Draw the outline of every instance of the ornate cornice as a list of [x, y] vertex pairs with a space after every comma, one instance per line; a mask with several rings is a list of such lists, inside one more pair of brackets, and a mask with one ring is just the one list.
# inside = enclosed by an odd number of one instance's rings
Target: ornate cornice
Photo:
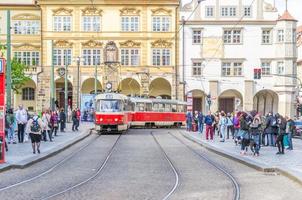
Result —
[[171, 48], [173, 44], [172, 42], [169, 42], [165, 40], [159, 39], [160, 40], [155, 40], [157, 41], [151, 42], [152, 49], [153, 48]]
[[54, 46], [56, 47], [63, 48], [71, 48], [73, 44], [72, 42], [69, 42], [65, 40], [58, 40], [54, 42]]
[[17, 45], [13, 45], [13, 50], [16, 51], [40, 51], [41, 46], [39, 45], [35, 45], [27, 43], [22, 43], [24, 44]]
[[171, 15], [172, 14], [172, 10], [163, 8], [158, 8], [150, 10], [152, 11], [152, 15]]
[[40, 20], [40, 16], [39, 16], [32, 14], [28, 13], [24, 13], [22, 14], [14, 15], [12, 18], [12, 20]]
[[140, 47], [141, 43], [140, 42], [136, 42], [132, 40], [128, 40], [124, 42], [121, 42], [119, 43], [121, 48], [135, 48]]
[[87, 7], [84, 9], [82, 9], [82, 14], [83, 16], [92, 15], [97, 15], [102, 16], [102, 12], [104, 12], [100, 9], [98, 9], [94, 7]]
[[96, 47], [101, 48], [103, 47], [103, 43], [102, 42], [98, 42], [93, 40], [90, 40], [86, 42], [82, 42], [82, 47], [91, 48], [98, 48]]
[[120, 10], [120, 15], [122, 16], [127, 15], [125, 16], [130, 15], [137, 15], [135, 16], [140, 15], [140, 10], [139, 10], [135, 8], [124, 8]]
[[54, 16], [59, 15], [72, 15], [73, 10], [72, 9], [62, 8], [57, 8], [59, 9], [55, 9], [51, 10], [53, 11], [53, 14]]

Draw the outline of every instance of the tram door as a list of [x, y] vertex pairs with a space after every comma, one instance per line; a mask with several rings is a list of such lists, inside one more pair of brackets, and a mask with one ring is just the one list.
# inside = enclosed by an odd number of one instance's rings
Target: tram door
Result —
[[200, 97], [201, 98], [197, 97], [194, 97], [193, 100], [193, 112], [198, 111], [202, 111], [202, 98]]

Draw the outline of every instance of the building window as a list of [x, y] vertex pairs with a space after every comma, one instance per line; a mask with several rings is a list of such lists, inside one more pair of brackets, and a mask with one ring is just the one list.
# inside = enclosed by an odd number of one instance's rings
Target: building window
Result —
[[155, 16], [157, 17], [152, 17], [152, 30], [155, 32], [166, 32], [170, 31], [170, 17], [168, 16]]
[[296, 29], [293, 29], [292, 38], [293, 43], [296, 43], [297, 41], [297, 34]]
[[101, 50], [99, 49], [83, 49], [83, 55], [82, 55], [84, 59], [84, 63], [82, 63], [86, 66], [91, 66], [100, 65], [101, 61]]
[[139, 66], [140, 62], [140, 58], [139, 49], [121, 49], [121, 65], [126, 66]]
[[35, 90], [34, 88], [26, 87], [28, 88], [23, 88], [22, 91], [22, 100], [26, 101], [30, 101], [35, 100]]
[[208, 17], [214, 17], [214, 7], [206, 7], [205, 10], [205, 16]]
[[285, 70], [284, 67], [284, 62], [277, 62], [277, 74], [282, 75], [283, 75]]
[[53, 31], [54, 29], [54, 31], [63, 32], [67, 32], [71, 31], [71, 16], [55, 16], [53, 17], [54, 21]]
[[242, 76], [243, 74], [243, 63], [241, 62], [223, 62], [222, 65], [222, 76]]
[[261, 73], [263, 76], [267, 76], [271, 74], [271, 62], [267, 61], [265, 61], [261, 63]]
[[224, 30], [224, 36], [223, 34], [224, 43], [227, 44], [241, 44], [242, 42], [242, 31], [240, 30]]
[[170, 50], [168, 49], [153, 49], [152, 52], [152, 65], [157, 66], [169, 66], [170, 64], [170, 57], [171, 59]]
[[38, 34], [40, 29], [40, 22], [37, 20], [18, 20], [20, 21], [15, 21], [13, 22], [14, 26], [13, 28], [14, 30], [14, 34], [18, 34], [31, 35]]
[[27, 66], [38, 66], [40, 63], [40, 59], [39, 52], [35, 52], [31, 51], [33, 52], [14, 52], [14, 58], [15, 58], [20, 62]]
[[244, 16], [247, 17], [251, 17], [252, 15], [252, 7], [248, 6], [245, 6], [244, 9]]
[[233, 17], [237, 15], [236, 8], [237, 7], [221, 7], [221, 16], [224, 17]]
[[193, 76], [201, 76], [202, 74], [202, 63], [200, 62], [193, 62], [193, 66], [192, 71]]
[[280, 42], [284, 42], [284, 30], [278, 30], [277, 33], [277, 41]]
[[262, 44], [271, 44], [271, 30], [262, 30]]
[[201, 44], [202, 38], [202, 30], [192, 30], [193, 38], [192, 38], [193, 40], [193, 44]]
[[72, 56], [71, 49], [54, 49], [53, 52], [54, 56], [53, 57], [54, 60], [53, 61], [55, 66], [65, 66], [66, 62], [64, 61], [66, 60], [65, 56], [67, 55], [67, 65], [70, 65], [71, 63], [71, 58]]
[[83, 31], [88, 32], [96, 32], [100, 31], [101, 21], [101, 17], [99, 16], [83, 16], [82, 19], [82, 27]]
[[127, 32], [135, 32], [139, 31], [139, 16], [123, 16], [121, 20], [122, 20], [121, 23], [122, 31]]

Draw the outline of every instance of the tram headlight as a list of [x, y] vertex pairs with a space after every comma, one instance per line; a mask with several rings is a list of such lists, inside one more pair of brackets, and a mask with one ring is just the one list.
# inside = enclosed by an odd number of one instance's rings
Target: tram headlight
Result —
[[113, 119], [115, 120], [116, 123], [118, 120], [118, 118]]
[[100, 118], [100, 121], [103, 121], [103, 118]]

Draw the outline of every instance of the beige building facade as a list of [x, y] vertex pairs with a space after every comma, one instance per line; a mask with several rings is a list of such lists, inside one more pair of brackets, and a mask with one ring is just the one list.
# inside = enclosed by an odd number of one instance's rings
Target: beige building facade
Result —
[[[0, 4], [0, 18], [1, 24], [6, 24], [6, 10], [11, 9], [12, 55], [30, 67], [26, 73], [32, 78], [21, 89], [19, 94], [14, 94], [14, 105], [16, 106], [22, 102], [30, 110], [35, 110], [39, 111], [50, 106], [51, 90], [51, 70], [53, 65], [55, 70], [54, 82], [55, 92], [54, 96], [60, 107], [64, 107], [64, 99], [65, 65], [67, 65], [68, 93], [68, 104], [73, 107], [77, 107], [77, 101], [82, 95], [95, 93], [95, 84], [98, 92], [103, 91], [107, 82], [113, 82], [114, 89], [126, 95], [157, 97], [177, 99], [181, 98], [183, 92], [178, 89], [178, 10], [179, 2], [175, 0], [155, 0], [151, 1], [137, 0], [133, 1], [115, 0], [95, 0], [90, 2], [77, 0], [67, 4], [63, 1], [51, 0], [40, 0], [33, 4], [24, 5], [20, 4]], [[105, 48], [112, 48], [109, 44], [116, 46], [118, 50], [117, 58], [118, 62], [111, 66], [106, 65], [105, 60], [112, 59], [103, 53]], [[0, 40], [2, 44], [6, 44], [6, 27], [1, 27]]]

